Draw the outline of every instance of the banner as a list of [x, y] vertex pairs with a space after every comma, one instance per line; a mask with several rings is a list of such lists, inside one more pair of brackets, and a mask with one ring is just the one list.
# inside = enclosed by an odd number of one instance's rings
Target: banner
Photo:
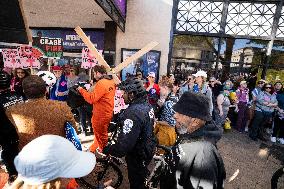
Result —
[[[80, 52], [83, 47], [87, 47], [84, 43], [76, 33], [73, 28], [71, 29], [63, 29], [59, 30], [51, 29], [43, 29], [37, 28], [39, 29], [31, 29], [33, 38], [39, 41], [39, 39], [43, 37], [52, 38], [61, 38], [63, 43], [63, 49], [68, 51], [69, 50], [80, 50]], [[104, 49], [104, 30], [92, 30], [84, 29], [85, 34], [90, 38], [91, 42], [95, 45], [97, 49], [102, 50]]]
[[[88, 48], [83, 48], [82, 51], [82, 61], [81, 68], [88, 69], [93, 67], [98, 64], [98, 62], [94, 56], [93, 57]], [[102, 54], [103, 51], [102, 50], [98, 50], [98, 52]]]
[[41, 50], [43, 54], [47, 57], [50, 57], [59, 58], [63, 56], [63, 41], [61, 38], [57, 38], [39, 37], [33, 37], [33, 46], [36, 47]]
[[3, 57], [4, 67], [9, 68], [15, 69], [16, 68], [22, 68], [21, 62], [20, 62], [18, 53], [18, 49], [2, 49], [2, 53]]
[[40, 68], [40, 63], [39, 58], [44, 55], [37, 49], [30, 46], [24, 45], [17, 48], [18, 52], [19, 59], [21, 63], [21, 68], [25, 69], [26, 68]]

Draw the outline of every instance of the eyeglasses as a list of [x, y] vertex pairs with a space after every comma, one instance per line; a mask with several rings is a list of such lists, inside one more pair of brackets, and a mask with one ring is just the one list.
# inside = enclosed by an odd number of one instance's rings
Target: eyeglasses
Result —
[[213, 83], [215, 81], [210, 81], [208, 82]]

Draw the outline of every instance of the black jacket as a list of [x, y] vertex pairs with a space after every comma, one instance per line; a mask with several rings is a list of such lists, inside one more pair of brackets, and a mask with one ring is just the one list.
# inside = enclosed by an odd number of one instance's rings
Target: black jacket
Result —
[[118, 124], [119, 126], [117, 140], [111, 144], [106, 146], [103, 151], [106, 154], [110, 154], [117, 157], [122, 157], [128, 154], [144, 160], [152, 159], [153, 155], [155, 149], [156, 141], [155, 137], [153, 133], [154, 117], [154, 111], [151, 105], [146, 101], [141, 99], [141, 100], [131, 104], [128, 108], [121, 113], [118, 118]]
[[16, 104], [19, 103], [23, 102], [23, 98], [21, 96], [13, 95], [8, 91], [4, 92], [3, 91], [0, 95], [0, 121], [0, 145], [8, 144], [17, 142], [19, 138], [17, 132], [15, 128], [11, 122], [6, 115], [5, 110], [11, 106]]
[[182, 135], [176, 144], [171, 150], [170, 152], [165, 155], [165, 160], [161, 174], [160, 181], [160, 189], [180, 189], [182, 188], [187, 189], [199, 188], [214, 189], [219, 189], [223, 188], [224, 181], [226, 176], [226, 174], [222, 158], [219, 154], [217, 149], [215, 146], [215, 142], [219, 140], [221, 136], [222, 132], [218, 127], [211, 123], [206, 125], [205, 126], [190, 134]]

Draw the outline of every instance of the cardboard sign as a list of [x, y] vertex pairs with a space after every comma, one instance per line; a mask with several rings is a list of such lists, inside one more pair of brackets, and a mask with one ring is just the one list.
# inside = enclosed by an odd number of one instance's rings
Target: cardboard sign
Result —
[[9, 68], [15, 69], [16, 68], [22, 68], [21, 62], [20, 62], [18, 53], [18, 49], [2, 49], [2, 53], [3, 57], [4, 67]]
[[[81, 68], [88, 69], [94, 67], [96, 65], [98, 65], [98, 61], [96, 60], [95, 56], [93, 56], [88, 48], [83, 48], [82, 51], [82, 61]], [[102, 54], [102, 50], [98, 50], [100, 54]]]
[[125, 104], [121, 90], [116, 90], [115, 94], [114, 105], [114, 114], [118, 114], [122, 109], [126, 109], [127, 107], [127, 105]]
[[17, 48], [18, 50], [19, 59], [21, 63], [23, 69], [24, 68], [40, 68], [40, 63], [39, 58], [44, 55], [39, 51], [40, 50], [34, 48], [31, 46], [24, 45]]
[[59, 58], [63, 56], [63, 40], [60, 38], [56, 38], [38, 37], [34, 37], [33, 40], [33, 46], [39, 48], [43, 53], [46, 57], [50, 57]]

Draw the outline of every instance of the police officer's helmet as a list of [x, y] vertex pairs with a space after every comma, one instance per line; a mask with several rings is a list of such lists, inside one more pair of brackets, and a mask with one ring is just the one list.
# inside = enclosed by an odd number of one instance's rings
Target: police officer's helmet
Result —
[[10, 87], [10, 82], [11, 78], [9, 74], [7, 72], [0, 70], [0, 89], [6, 89]]
[[136, 96], [134, 97], [141, 97], [146, 95], [146, 91], [144, 87], [143, 82], [139, 79], [135, 77], [134, 78], [130, 78], [124, 81], [119, 85], [119, 89], [120, 89], [128, 93], [132, 93]]

